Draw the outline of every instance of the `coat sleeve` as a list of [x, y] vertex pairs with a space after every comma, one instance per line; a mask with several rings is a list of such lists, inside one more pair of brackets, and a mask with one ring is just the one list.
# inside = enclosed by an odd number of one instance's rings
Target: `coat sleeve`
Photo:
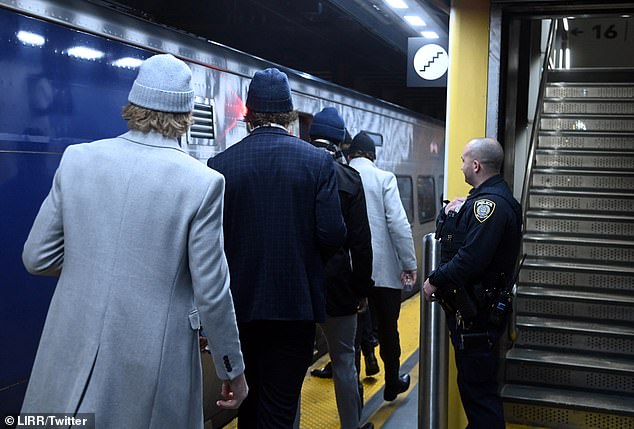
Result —
[[343, 220], [339, 198], [335, 172], [333, 163], [336, 162], [325, 152], [323, 152], [322, 161], [318, 179], [315, 206], [315, 214], [317, 234], [317, 238], [323, 260], [327, 260], [344, 244], [346, 237], [346, 227]]
[[64, 154], [54, 177], [52, 186], [39, 211], [23, 248], [22, 259], [24, 265], [28, 272], [37, 275], [60, 276], [64, 259], [64, 237], [62, 207], [62, 188], [61, 183], [62, 171], [71, 148], [70, 146]]
[[404, 208], [401, 201], [398, 189], [396, 177], [390, 173], [387, 182], [383, 189], [383, 194], [386, 222], [392, 244], [400, 262], [402, 270], [417, 270], [417, 265], [414, 245], [411, 228]]
[[223, 218], [224, 178], [217, 176], [212, 181], [191, 224], [189, 234], [189, 262], [196, 305], [206, 334], [218, 377], [223, 380], [233, 379], [244, 371], [244, 364], [241, 352], [233, 302], [230, 290], [230, 276], [224, 251]]
[[373, 258], [371, 236], [371, 232], [368, 219], [364, 191], [362, 184], [359, 180], [359, 186], [356, 191], [351, 197], [346, 225], [347, 229], [347, 242], [350, 252], [352, 267], [352, 285], [353, 289], [358, 296], [364, 297], [368, 296], [371, 288], [374, 284], [372, 278]]

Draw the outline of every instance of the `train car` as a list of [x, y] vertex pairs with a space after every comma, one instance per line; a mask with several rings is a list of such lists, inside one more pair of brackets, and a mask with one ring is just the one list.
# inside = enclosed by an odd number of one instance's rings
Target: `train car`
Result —
[[[272, 66], [270, 62], [177, 30], [145, 21], [107, 5], [80, 1], [32, 0], [28, 1], [0, 0], [0, 200], [2, 204], [0, 227], [0, 268], [2, 283], [0, 290], [0, 415], [19, 412], [56, 279], [30, 276], [21, 263], [22, 247], [40, 205], [47, 193], [64, 149], [70, 145], [118, 135], [126, 131], [126, 125], [120, 114], [140, 62], [156, 53], [170, 53], [186, 61], [191, 66], [196, 97], [195, 124], [180, 143], [191, 155], [202, 162], [236, 143], [248, 133], [243, 118], [248, 85], [255, 71]], [[340, 110], [352, 135], [362, 130], [371, 133], [377, 146], [377, 164], [397, 175], [402, 200], [413, 228], [419, 261], [423, 235], [433, 229], [434, 217], [439, 209], [443, 184], [444, 150], [444, 124], [396, 106], [281, 66], [277, 66], [288, 74], [299, 119], [293, 126], [293, 132], [305, 139], [313, 114], [330, 105]], [[219, 390], [210, 358], [204, 356], [206, 419], [216, 425], [226, 418], [212, 400]]]

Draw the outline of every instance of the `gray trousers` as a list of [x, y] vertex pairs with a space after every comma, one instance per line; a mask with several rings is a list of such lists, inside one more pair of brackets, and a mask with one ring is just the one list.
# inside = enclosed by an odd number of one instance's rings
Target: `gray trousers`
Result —
[[[319, 324], [326, 338], [330, 357], [332, 364], [336, 401], [340, 419], [341, 429], [358, 429], [362, 410], [362, 404], [358, 388], [358, 375], [355, 364], [355, 352], [354, 343], [357, 325], [357, 314], [347, 316], [337, 317], [327, 316], [325, 322]], [[300, 429], [300, 399], [293, 428]]]
[[355, 350], [354, 345], [357, 323], [357, 314], [347, 316], [335, 317], [327, 316], [326, 321], [320, 325], [326, 337], [330, 357], [332, 362], [334, 386], [338, 411], [342, 429], [358, 429], [360, 421], [362, 406], [358, 388], [358, 377], [355, 364]]

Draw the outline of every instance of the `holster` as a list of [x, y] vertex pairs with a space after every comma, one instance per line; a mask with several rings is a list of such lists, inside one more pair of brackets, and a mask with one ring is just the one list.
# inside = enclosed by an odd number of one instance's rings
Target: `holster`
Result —
[[475, 318], [478, 313], [478, 305], [466, 290], [464, 287], [456, 286], [450, 286], [452, 287], [438, 289], [434, 294], [444, 310], [451, 314], [455, 314], [459, 312], [462, 319], [469, 321]]

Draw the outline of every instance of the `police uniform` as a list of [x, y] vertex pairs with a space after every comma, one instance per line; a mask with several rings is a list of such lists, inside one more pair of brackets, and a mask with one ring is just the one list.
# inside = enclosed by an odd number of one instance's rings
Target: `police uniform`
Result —
[[[499, 324], [491, 320], [491, 310], [499, 297], [499, 293], [513, 282], [513, 273], [518, 254], [521, 235], [521, 207], [500, 174], [488, 179], [477, 188], [473, 188], [459, 211], [451, 211], [447, 214], [442, 210], [437, 219], [437, 238], [441, 238], [441, 264], [429, 275], [429, 283], [438, 288], [436, 295], [452, 300], [469, 302], [467, 306], [453, 302], [445, 307], [458, 371], [458, 384], [463, 405], [469, 422], [467, 429], [501, 429], [505, 428], [501, 398], [498, 393], [497, 376], [497, 348], [498, 340], [505, 328], [505, 317]], [[464, 299], [459, 299], [462, 293]]]

